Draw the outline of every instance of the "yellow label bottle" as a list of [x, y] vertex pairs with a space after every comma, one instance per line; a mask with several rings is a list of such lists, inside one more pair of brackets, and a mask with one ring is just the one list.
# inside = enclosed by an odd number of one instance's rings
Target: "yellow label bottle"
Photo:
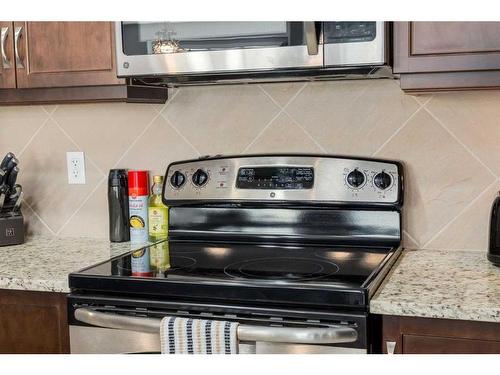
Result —
[[149, 247], [150, 251], [150, 263], [152, 272], [154, 272], [157, 277], [161, 277], [164, 272], [170, 268], [169, 246], [168, 241], [163, 241]]
[[168, 207], [163, 204], [162, 199], [162, 192], [163, 176], [154, 176], [153, 179], [152, 193], [150, 196], [148, 204], [149, 239], [152, 242], [167, 238], [168, 234]]

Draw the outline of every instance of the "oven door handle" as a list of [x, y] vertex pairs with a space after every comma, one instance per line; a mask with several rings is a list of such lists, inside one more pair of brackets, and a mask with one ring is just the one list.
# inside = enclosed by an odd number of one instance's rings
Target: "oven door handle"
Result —
[[[278, 327], [245, 325], [239, 325], [237, 330], [238, 340], [243, 341], [275, 342], [299, 344], [331, 344], [355, 342], [358, 336], [356, 330], [350, 327], [345, 327], [341, 326], [324, 328], [310, 328]], [[79, 308], [74, 311], [75, 320], [94, 326], [107, 328], [127, 330], [159, 334], [160, 331], [161, 319], [155, 318], [146, 318], [99, 312], [88, 308]]]
[[253, 326], [254, 325], [239, 325], [237, 331], [238, 339], [241, 341], [271, 342], [301, 344], [330, 344], [356, 342], [357, 338], [357, 331], [349, 327], [307, 328], [285, 327]]

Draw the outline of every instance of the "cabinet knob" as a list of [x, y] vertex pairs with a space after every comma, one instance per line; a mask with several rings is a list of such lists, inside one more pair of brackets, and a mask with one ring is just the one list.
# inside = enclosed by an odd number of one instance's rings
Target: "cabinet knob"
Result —
[[396, 342], [392, 341], [387, 341], [386, 344], [387, 354], [395, 354]]

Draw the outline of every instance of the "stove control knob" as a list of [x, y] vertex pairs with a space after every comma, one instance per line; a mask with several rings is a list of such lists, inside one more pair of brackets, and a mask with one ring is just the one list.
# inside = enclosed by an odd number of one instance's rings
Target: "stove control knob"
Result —
[[347, 180], [348, 184], [352, 187], [357, 188], [362, 185], [365, 181], [365, 175], [357, 169], [352, 170], [347, 176]]
[[184, 174], [179, 171], [175, 171], [172, 175], [170, 179], [170, 180], [171, 185], [175, 188], [178, 188], [182, 187], [185, 182], [186, 179]]
[[374, 176], [374, 183], [376, 187], [382, 190], [383, 190], [387, 189], [391, 184], [392, 180], [391, 176], [383, 171]]
[[199, 187], [200, 187], [206, 184], [208, 180], [208, 175], [204, 170], [200, 169], [199, 169], [195, 171], [192, 177], [192, 180], [193, 184]]

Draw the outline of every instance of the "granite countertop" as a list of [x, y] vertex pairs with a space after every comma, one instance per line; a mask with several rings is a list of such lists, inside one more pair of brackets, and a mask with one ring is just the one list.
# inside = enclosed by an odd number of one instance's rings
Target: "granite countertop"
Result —
[[[371, 312], [377, 314], [500, 322], [500, 268], [494, 266], [488, 262], [484, 253], [471, 251], [405, 250], [396, 263], [371, 301], [370, 306]], [[0, 289], [12, 289], [38, 291], [69, 292], [68, 281], [68, 274], [99, 262], [141, 247], [128, 243], [112, 243], [104, 239], [83, 238], [31, 237], [23, 245], [0, 247]]]
[[111, 243], [105, 239], [81, 238], [37, 237], [27, 238], [25, 244], [13, 246], [0, 247], [0, 289], [11, 289], [37, 291], [69, 292], [68, 281], [68, 274], [107, 259], [141, 247], [141, 245], [132, 245], [128, 242], [124, 243]]
[[489, 263], [484, 252], [473, 251], [405, 250], [392, 269], [370, 303], [370, 312], [378, 314], [483, 321], [500, 322], [500, 268]]

